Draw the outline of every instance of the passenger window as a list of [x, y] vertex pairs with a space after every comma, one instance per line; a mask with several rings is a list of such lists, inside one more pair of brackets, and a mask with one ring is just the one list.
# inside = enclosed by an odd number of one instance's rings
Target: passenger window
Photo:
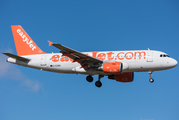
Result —
[[159, 56], [162, 57], [162, 54]]

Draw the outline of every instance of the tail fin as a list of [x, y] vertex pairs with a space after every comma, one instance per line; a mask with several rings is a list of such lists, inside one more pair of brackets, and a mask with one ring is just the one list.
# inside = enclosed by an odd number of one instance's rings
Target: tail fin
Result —
[[25, 31], [20, 25], [12, 25], [11, 27], [13, 35], [16, 48], [17, 54], [19, 56], [27, 55], [40, 54], [44, 54], [46, 53], [42, 51], [35, 43]]

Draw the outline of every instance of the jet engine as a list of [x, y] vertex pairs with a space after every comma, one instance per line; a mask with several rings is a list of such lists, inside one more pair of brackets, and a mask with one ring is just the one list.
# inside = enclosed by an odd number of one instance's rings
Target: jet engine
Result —
[[108, 63], [103, 63], [102, 66], [101, 65], [98, 69], [103, 71], [104, 73], [119, 74], [123, 72], [123, 71], [128, 69], [128, 64], [127, 63], [117, 62], [106, 62]]
[[132, 82], [134, 78], [134, 73], [132, 72], [127, 72], [129, 73], [123, 73], [114, 75], [110, 75], [109, 74], [108, 79], [113, 79], [119, 82]]

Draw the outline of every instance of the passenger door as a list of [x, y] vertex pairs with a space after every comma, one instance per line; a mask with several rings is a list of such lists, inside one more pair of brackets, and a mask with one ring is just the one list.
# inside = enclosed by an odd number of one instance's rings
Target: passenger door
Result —
[[148, 49], [147, 56], [147, 62], [153, 62], [153, 52], [149, 50]]
[[42, 55], [41, 58], [41, 66], [46, 66], [47, 65], [46, 62], [46, 55]]

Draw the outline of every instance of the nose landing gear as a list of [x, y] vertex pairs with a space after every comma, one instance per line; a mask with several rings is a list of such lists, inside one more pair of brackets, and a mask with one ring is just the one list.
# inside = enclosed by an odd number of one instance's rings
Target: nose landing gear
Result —
[[149, 76], [150, 78], [149, 80], [152, 84], [154, 81], [154, 79], [152, 77], [152, 71], [149, 71]]
[[148, 80], [152, 83], [155, 81], [153, 80], [155, 79], [151, 78]]

